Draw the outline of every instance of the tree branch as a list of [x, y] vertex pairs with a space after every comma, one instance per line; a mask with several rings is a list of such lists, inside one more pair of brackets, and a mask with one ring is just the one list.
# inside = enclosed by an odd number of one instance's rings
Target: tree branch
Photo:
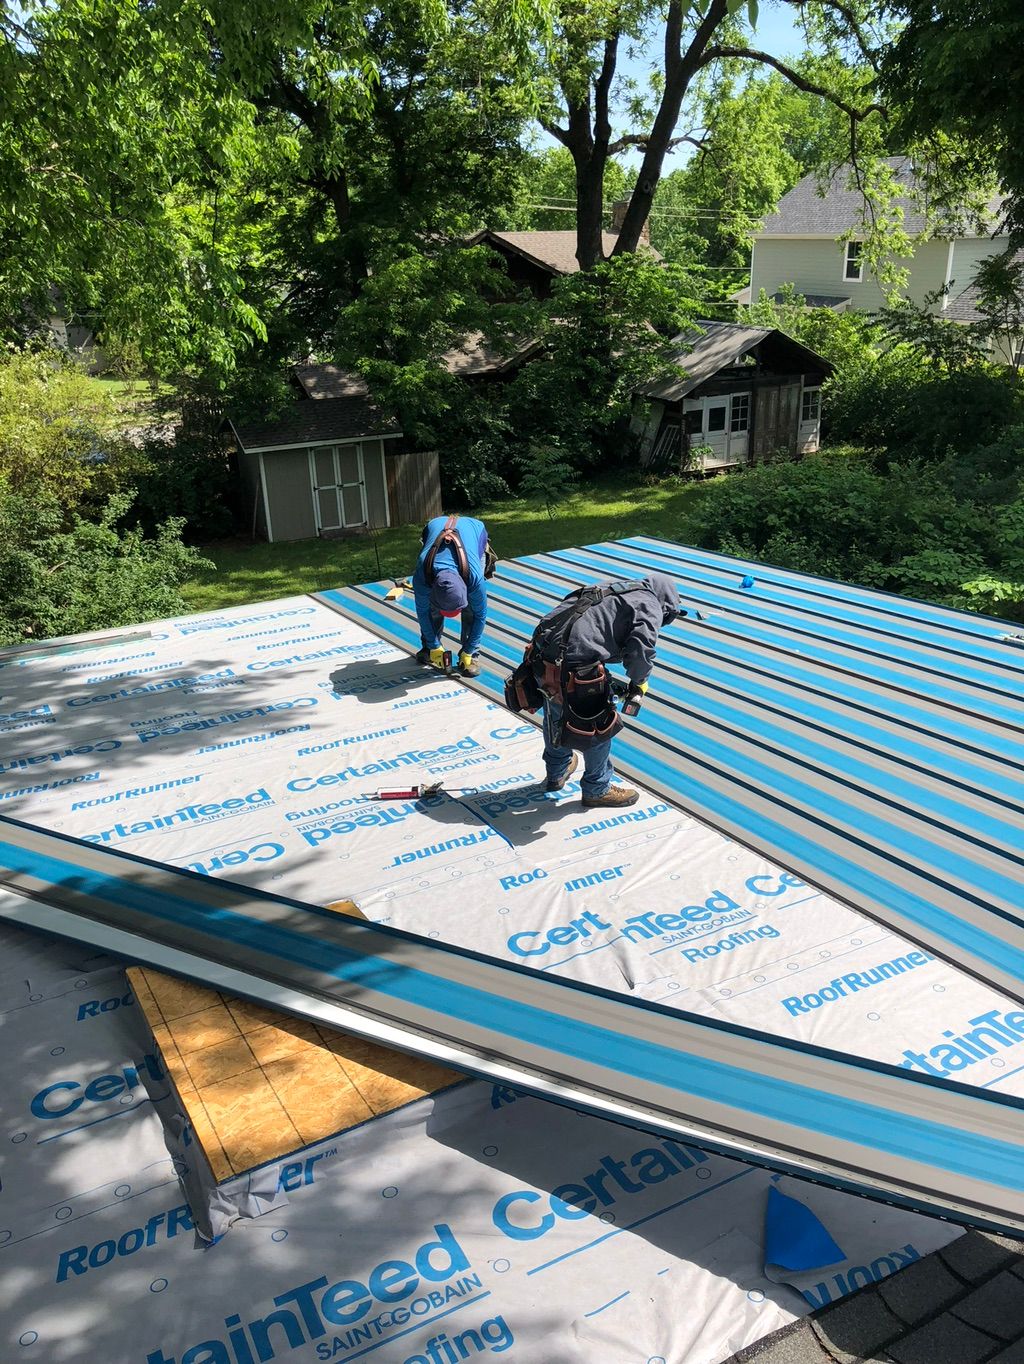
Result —
[[[638, 147], [646, 150], [651, 134], [627, 134], [620, 137], [608, 147], [608, 154], [613, 156], [618, 154], [629, 147]], [[682, 144], [688, 144], [700, 151], [704, 151], [707, 146], [706, 140], [687, 135], [682, 135], [670, 139], [666, 146], [666, 152]]]
[[748, 48], [720, 45], [707, 48], [701, 62], [702, 66], [719, 59], [730, 58], [748, 60], [772, 67], [797, 88], [807, 93], [819, 96], [827, 100], [853, 120], [862, 121], [873, 113], [877, 113], [884, 118], [888, 116], [884, 106], [874, 103], [858, 109], [843, 100], [833, 92], [803, 76], [794, 69], [768, 53]]
[[541, 118], [538, 120], [542, 129], [566, 147], [570, 146], [570, 139], [568, 130], [562, 128]]
[[727, 0], [711, 0], [684, 54], [681, 50], [684, 10], [681, 0], [670, 0], [666, 21], [665, 52], [665, 82], [661, 102], [645, 147], [643, 160], [614, 251], [618, 254], [635, 250], [650, 212], [656, 187], [661, 176], [665, 156], [679, 118], [683, 99], [693, 78], [704, 63], [703, 57], [711, 38], [727, 16]]
[[604, 47], [604, 55], [601, 70], [596, 79], [594, 89], [594, 129], [595, 141], [607, 145], [611, 134], [611, 126], [609, 114], [609, 93], [616, 69], [619, 34], [614, 32], [606, 41]]
[[[833, 10], [841, 17], [854, 38], [863, 57], [876, 72], [879, 68], [877, 55], [868, 42], [863, 30], [852, 9], [841, 0], [819, 0], [827, 8]], [[802, 10], [807, 0], [786, 0], [789, 5]]]

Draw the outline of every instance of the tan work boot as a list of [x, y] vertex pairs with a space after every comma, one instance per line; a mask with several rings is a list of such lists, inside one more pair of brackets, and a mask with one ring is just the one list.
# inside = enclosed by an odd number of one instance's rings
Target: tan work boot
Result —
[[626, 787], [612, 785], [603, 795], [589, 798], [585, 796], [581, 799], [583, 806], [587, 808], [619, 808], [633, 805], [638, 801], [639, 795], [636, 790]]
[[561, 778], [554, 780], [549, 778], [546, 782], [543, 788], [545, 792], [556, 792], [562, 789], [568, 780], [577, 769], [579, 765], [579, 755], [574, 753], [565, 772]]

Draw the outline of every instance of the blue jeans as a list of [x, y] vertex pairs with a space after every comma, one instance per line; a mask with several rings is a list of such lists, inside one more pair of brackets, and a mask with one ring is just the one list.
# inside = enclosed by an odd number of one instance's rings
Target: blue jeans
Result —
[[[462, 612], [460, 620], [460, 652], [468, 652], [467, 645], [471, 637], [475, 620], [474, 612], [468, 606]], [[443, 647], [443, 633], [445, 625], [449, 623], [444, 617], [431, 613], [431, 624], [435, 632], [435, 637], [438, 641], [436, 646], [423, 639], [421, 634], [421, 641], [424, 648]]]
[[[581, 780], [581, 790], [584, 798], [591, 799], [605, 795], [614, 780], [614, 772], [610, 757], [612, 741], [608, 740], [596, 745], [582, 754], [584, 761], [584, 774]], [[554, 734], [561, 724], [562, 707], [556, 702], [547, 699], [544, 704], [544, 718], [543, 729], [545, 744], [543, 755], [548, 779], [554, 781], [564, 777], [575, 751], [567, 747], [554, 745]]]

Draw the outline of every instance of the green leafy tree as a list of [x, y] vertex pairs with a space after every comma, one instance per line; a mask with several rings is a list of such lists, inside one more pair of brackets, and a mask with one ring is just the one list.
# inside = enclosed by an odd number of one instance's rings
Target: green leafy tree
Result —
[[55, 352], [9, 349], [0, 355], [0, 474], [13, 491], [30, 495], [42, 494], [67, 510], [83, 507], [91, 498], [101, 497], [132, 478], [143, 461], [136, 450], [123, 439], [120, 430], [125, 420], [105, 388]]
[[941, 151], [953, 178], [1001, 181], [1008, 195], [1005, 207], [1009, 227], [1017, 241], [1024, 241], [1024, 107], [1019, 96], [1024, 46], [1024, 11], [1017, 0], [893, 0], [892, 9], [901, 26], [897, 41], [882, 54], [881, 75], [883, 88], [906, 142], [918, 141]]
[[[576, 173], [572, 156], [564, 146], [553, 146], [527, 155], [521, 164], [515, 203], [503, 211], [499, 210], [493, 222], [488, 224], [500, 230], [572, 231], [575, 227], [576, 197]], [[610, 230], [610, 207], [626, 199], [635, 182], [635, 171], [611, 157], [605, 165], [602, 193], [604, 207], [603, 222], [606, 230]]]
[[1018, 371], [1024, 363], [1024, 254], [1010, 250], [989, 256], [976, 269], [974, 283], [977, 293], [977, 307], [982, 318], [975, 328], [998, 356]]
[[393, 256], [396, 244], [459, 233], [512, 194], [508, 167], [522, 156], [519, 137], [531, 107], [530, 86], [521, 79], [523, 43], [538, 25], [530, 0], [495, 7], [489, 0], [415, 0], [368, 9], [331, 0], [302, 3], [166, 0], [136, 7], [117, 0], [59, 0], [52, 6], [29, 1], [24, 19], [0, 24], [4, 84], [0, 100], [0, 312], [22, 326], [44, 317], [54, 304], [95, 324], [112, 350], [136, 349], [154, 370], [222, 383], [248, 348], [268, 341], [278, 355], [318, 348], [370, 274]]
[[180, 542], [181, 521], [166, 521], [152, 538], [117, 528], [130, 506], [130, 494], [112, 497], [95, 522], [66, 512], [50, 497], [13, 492], [5, 479], [0, 479], [0, 645], [119, 626], [178, 613], [187, 608], [178, 588], [197, 572], [212, 565]]
[[944, 317], [935, 307], [942, 301], [942, 291], [926, 295], [921, 306], [908, 299], [895, 300], [879, 315], [882, 325], [896, 342], [906, 342], [934, 364], [955, 372], [985, 363], [987, 356], [986, 339], [976, 327], [964, 325]]
[[[549, 87], [549, 107], [542, 118], [547, 132], [569, 151], [574, 162], [577, 218], [577, 257], [582, 268], [588, 269], [603, 257], [601, 228], [606, 163], [628, 147], [641, 150], [642, 158], [615, 252], [634, 252], [652, 209], [668, 151], [690, 136], [679, 128], [684, 104], [707, 74], [729, 62], [773, 68], [796, 88], [831, 101], [846, 117], [848, 130], [868, 126], [882, 111], [872, 95], [870, 76], [876, 38], [869, 25], [867, 7], [841, 0], [811, 0], [803, 7], [821, 52], [813, 70], [800, 70], [753, 46], [752, 31], [757, 19], [757, 0], [671, 0], [662, 12], [638, 0], [600, 0], [585, 7], [558, 1], [550, 40], [543, 46], [540, 75]], [[647, 52], [656, 34], [661, 50], [648, 91], [627, 88], [621, 107], [615, 106], [619, 58], [626, 50]], [[851, 45], [861, 60], [847, 61]], [[617, 134], [616, 121], [627, 130]]]
[[886, 345], [886, 338], [880, 325], [873, 316], [855, 311], [838, 312], [827, 308], [808, 308], [805, 299], [790, 285], [785, 285], [777, 298], [770, 298], [762, 288], [756, 301], [738, 310], [739, 319], [752, 325], [779, 329], [829, 360], [841, 374], [850, 373], [863, 364], [872, 362]]
[[518, 492], [525, 498], [534, 501], [544, 508], [550, 520], [555, 520], [555, 509], [571, 497], [579, 479], [579, 475], [560, 448], [553, 444], [537, 444], [531, 446], [523, 460], [523, 470]]
[[682, 329], [695, 315], [690, 283], [678, 267], [662, 267], [640, 254], [614, 257], [587, 271], [560, 279], [543, 313], [538, 332], [546, 347], [546, 359], [525, 366], [508, 388], [507, 403], [511, 430], [523, 433], [528, 443], [536, 439], [540, 422], [545, 436], [579, 470], [603, 467], [622, 458], [628, 447], [626, 428], [637, 386], [668, 368], [671, 349], [663, 339]]

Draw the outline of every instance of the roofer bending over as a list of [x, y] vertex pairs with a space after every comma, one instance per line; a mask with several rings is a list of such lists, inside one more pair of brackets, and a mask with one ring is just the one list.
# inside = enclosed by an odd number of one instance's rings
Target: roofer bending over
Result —
[[584, 774], [581, 782], [582, 800], [585, 807], [623, 807], [637, 802], [637, 791], [615, 784], [610, 754], [612, 739], [622, 726], [606, 664], [622, 663], [631, 684], [625, 705], [636, 704], [647, 689], [659, 632], [679, 614], [679, 596], [673, 580], [659, 574], [637, 580], [622, 580], [576, 589], [539, 622], [521, 664], [506, 682], [506, 702], [513, 710], [544, 711], [546, 792], [561, 790], [584, 754]]
[[419, 663], [441, 667], [443, 660], [442, 634], [445, 619], [461, 619], [459, 665], [462, 676], [478, 677], [480, 670], [475, 658], [479, 653], [487, 617], [487, 591], [485, 578], [493, 575], [495, 559], [489, 547], [487, 529], [481, 521], [469, 517], [439, 516], [426, 523], [422, 536], [422, 548], [412, 580], [422, 646], [416, 657]]

